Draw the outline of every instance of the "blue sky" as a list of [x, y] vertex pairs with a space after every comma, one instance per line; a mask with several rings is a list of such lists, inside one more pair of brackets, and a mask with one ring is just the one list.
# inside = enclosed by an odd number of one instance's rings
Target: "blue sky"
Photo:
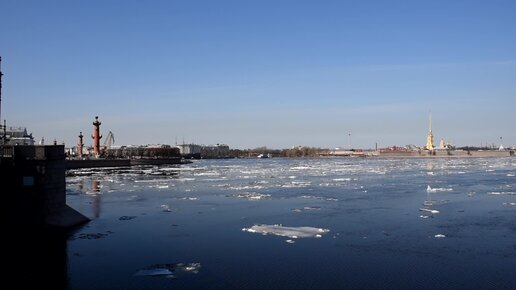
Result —
[[[442, 137], [456, 145], [499, 144], [502, 136], [504, 145], [516, 145], [516, 1], [343, 1], [171, 1], [130, 1], [126, 0], [78, 1], [36, 1], [0, 0], [0, 53], [3, 73], [2, 116], [9, 126], [25, 126], [39, 141], [43, 136], [48, 144], [55, 139], [73, 147], [81, 130], [87, 136], [91, 135], [94, 117], [99, 116], [104, 137], [111, 130], [115, 136], [115, 145], [190, 142], [205, 144], [225, 143], [235, 148], [310, 146], [369, 148], [410, 144], [424, 146], [428, 127], [428, 114], [432, 112], [434, 136], [437, 144]], [[91, 146], [91, 137], [85, 143]]]

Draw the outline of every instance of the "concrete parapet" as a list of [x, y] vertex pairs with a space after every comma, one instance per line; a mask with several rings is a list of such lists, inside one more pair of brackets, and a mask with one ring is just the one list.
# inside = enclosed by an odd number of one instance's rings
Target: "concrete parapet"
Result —
[[98, 167], [124, 167], [132, 165], [129, 159], [90, 159], [88, 160], [66, 160], [65, 165], [66, 169], [91, 168]]
[[71, 169], [103, 167], [124, 167], [138, 165], [160, 165], [177, 164], [181, 164], [185, 162], [179, 157], [175, 158], [142, 158], [120, 159], [98, 159], [76, 160], [66, 160], [65, 165], [66, 169]]

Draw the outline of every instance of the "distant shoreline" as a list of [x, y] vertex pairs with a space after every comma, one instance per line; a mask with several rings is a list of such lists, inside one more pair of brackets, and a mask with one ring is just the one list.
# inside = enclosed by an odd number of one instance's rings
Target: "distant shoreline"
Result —
[[371, 156], [374, 157], [388, 158], [395, 157], [406, 157], [429, 158], [467, 158], [482, 157], [486, 158], [491, 157], [515, 157], [515, 150], [485, 151], [457, 151], [437, 150], [435, 151], [424, 151], [402, 152], [381, 152], [377, 155]]

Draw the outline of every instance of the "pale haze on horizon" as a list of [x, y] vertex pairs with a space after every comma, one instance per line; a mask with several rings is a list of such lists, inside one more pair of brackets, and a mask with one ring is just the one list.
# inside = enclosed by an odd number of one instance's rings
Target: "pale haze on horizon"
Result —
[[74, 147], [79, 132], [84, 132], [86, 145], [91, 145], [94, 117], [99, 116], [102, 134], [115, 133], [115, 145], [193, 143], [206, 144], [224, 143], [233, 148], [286, 148], [297, 146], [368, 148], [425, 144], [430, 111], [436, 144], [442, 138], [457, 146], [501, 145], [516, 146], [516, 1], [198, 1], [25, 1], [5, 0], [0, 3], [0, 53], [3, 72], [1, 114], [9, 126], [24, 126], [39, 141], [43, 136], [48, 145], [54, 140]]

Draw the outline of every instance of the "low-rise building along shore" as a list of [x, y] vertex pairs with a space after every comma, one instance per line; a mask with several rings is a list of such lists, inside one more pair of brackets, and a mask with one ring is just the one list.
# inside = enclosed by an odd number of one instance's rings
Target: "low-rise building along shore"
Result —
[[418, 157], [422, 158], [445, 157], [461, 157], [465, 158], [470, 157], [511, 157], [515, 156], [515, 150], [434, 150], [430, 151], [428, 150], [406, 151], [396, 151], [379, 151], [376, 156], [381, 157], [393, 158], [400, 157]]

